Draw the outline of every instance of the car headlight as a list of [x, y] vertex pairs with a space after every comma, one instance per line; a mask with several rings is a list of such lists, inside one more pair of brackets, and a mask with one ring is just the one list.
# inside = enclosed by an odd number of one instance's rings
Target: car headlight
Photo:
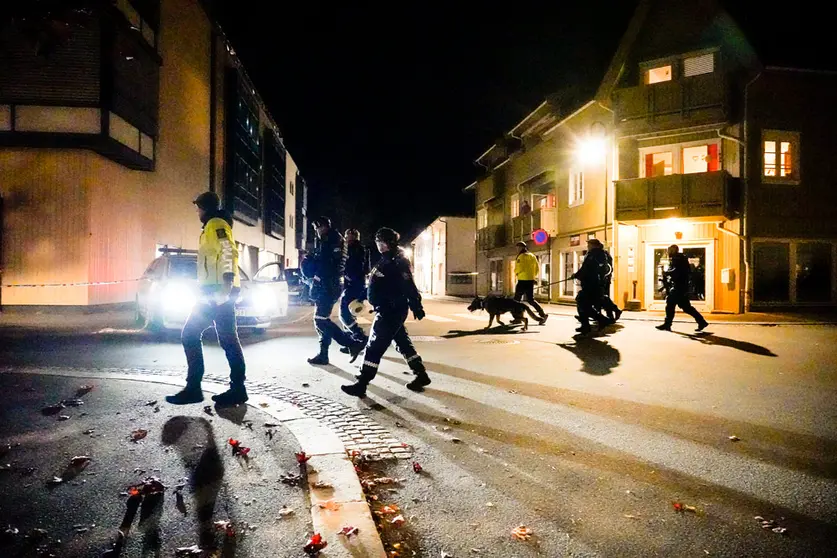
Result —
[[261, 312], [266, 312], [271, 310], [276, 306], [277, 302], [276, 297], [272, 290], [268, 287], [262, 286], [257, 286], [252, 289], [251, 301], [254, 309]]
[[187, 314], [191, 311], [196, 302], [196, 298], [193, 288], [188, 285], [180, 283], [170, 283], [163, 289], [161, 299], [163, 309], [167, 312], [178, 314]]

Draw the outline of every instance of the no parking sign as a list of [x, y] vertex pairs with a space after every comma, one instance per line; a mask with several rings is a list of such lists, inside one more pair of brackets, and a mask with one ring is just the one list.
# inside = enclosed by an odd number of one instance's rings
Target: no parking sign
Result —
[[549, 237], [548, 233], [542, 229], [538, 229], [532, 232], [532, 238], [535, 244], [539, 246], [545, 245], [548, 241]]

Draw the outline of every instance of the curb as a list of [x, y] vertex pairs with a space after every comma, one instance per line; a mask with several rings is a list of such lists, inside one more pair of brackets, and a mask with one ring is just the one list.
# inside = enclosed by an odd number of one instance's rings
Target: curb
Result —
[[[265, 395], [253, 395], [246, 404], [259, 412], [267, 414], [287, 428], [296, 439], [301, 448], [310, 458], [307, 468], [311, 518], [315, 532], [319, 532], [329, 544], [322, 554], [330, 558], [349, 558], [361, 556], [372, 558], [386, 558], [386, 554], [354, 467], [348, 456], [343, 443], [333, 431], [319, 420], [306, 415], [292, 404]], [[33, 369], [20, 371], [7, 369], [0, 372], [83, 378], [126, 380], [183, 387], [186, 381], [170, 377], [133, 374], [74, 370], [70, 371]], [[214, 394], [226, 391], [226, 386], [210, 381], [203, 381], [202, 391]], [[351, 539], [336, 533], [345, 526], [357, 527], [358, 531]], [[333, 488], [321, 489], [310, 486], [319, 480], [331, 484]], [[324, 507], [320, 506], [329, 501], [339, 505]], [[262, 407], [261, 403], [266, 403], [269, 407]]]

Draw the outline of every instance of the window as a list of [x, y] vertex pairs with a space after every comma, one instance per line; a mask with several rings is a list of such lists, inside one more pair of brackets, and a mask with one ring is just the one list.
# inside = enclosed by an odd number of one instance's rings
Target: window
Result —
[[490, 282], [489, 287], [489, 291], [500, 293], [503, 291], [503, 259], [493, 259], [489, 261], [489, 278]]
[[535, 294], [549, 297], [550, 293], [550, 283], [551, 271], [550, 252], [544, 252], [536, 254], [538, 262], [539, 270], [539, 276], [536, 283], [535, 290]]
[[703, 74], [712, 73], [714, 70], [714, 53], [709, 53], [704, 55], [689, 57], [685, 58], [683, 62], [683, 73], [684, 77], [689, 77]]
[[555, 208], [555, 198], [554, 194], [541, 194], [537, 193], [533, 195], [533, 206], [535, 210], [542, 209]]
[[486, 209], [479, 209], [477, 212], [477, 229], [484, 229], [488, 227], [488, 214]]
[[647, 70], [647, 83], [651, 84], [669, 81], [672, 81], [672, 65], [661, 66]]
[[716, 171], [719, 169], [718, 143], [714, 143], [707, 145], [702, 145], [682, 148], [681, 157], [682, 170], [683, 174], [700, 173]]
[[295, 195], [295, 185], [294, 181], [291, 181], [289, 185], [289, 189], [290, 195]]
[[753, 247], [754, 286], [754, 302], [788, 302], [790, 298], [790, 267], [789, 263], [790, 245], [786, 243], [755, 243]]
[[673, 172], [673, 154], [671, 151], [645, 154], [644, 177], [648, 178], [653, 177], [671, 175]]
[[795, 132], [764, 130], [763, 135], [763, 176], [766, 182], [799, 183], [799, 134]]
[[571, 171], [570, 175], [569, 194], [569, 205], [572, 206], [582, 204], [584, 203], [584, 175], [583, 171]]
[[511, 217], [514, 218], [519, 216], [520, 212], [520, 203], [519, 194], [513, 194], [511, 197]]

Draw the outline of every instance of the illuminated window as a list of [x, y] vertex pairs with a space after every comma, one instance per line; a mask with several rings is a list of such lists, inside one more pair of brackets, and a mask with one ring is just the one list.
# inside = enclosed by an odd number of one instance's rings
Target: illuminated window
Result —
[[520, 212], [520, 203], [519, 194], [513, 194], [511, 197], [511, 217], [514, 218], [519, 216]]
[[682, 170], [683, 174], [699, 173], [710, 172], [719, 170], [719, 166], [718, 143], [713, 144], [687, 147], [682, 147]]
[[665, 65], [647, 70], [647, 83], [651, 84], [669, 81], [672, 81], [672, 65]]
[[584, 175], [583, 171], [575, 171], [570, 173], [569, 194], [569, 206], [584, 204]]
[[665, 152], [651, 153], [645, 155], [644, 168], [644, 177], [648, 178], [653, 177], [671, 175], [673, 172], [673, 154], [670, 150]]
[[763, 135], [763, 176], [767, 182], [795, 183], [799, 181], [799, 134], [795, 132], [764, 130]]
[[479, 209], [477, 213], [477, 229], [483, 229], [488, 227], [488, 214], [486, 209]]

